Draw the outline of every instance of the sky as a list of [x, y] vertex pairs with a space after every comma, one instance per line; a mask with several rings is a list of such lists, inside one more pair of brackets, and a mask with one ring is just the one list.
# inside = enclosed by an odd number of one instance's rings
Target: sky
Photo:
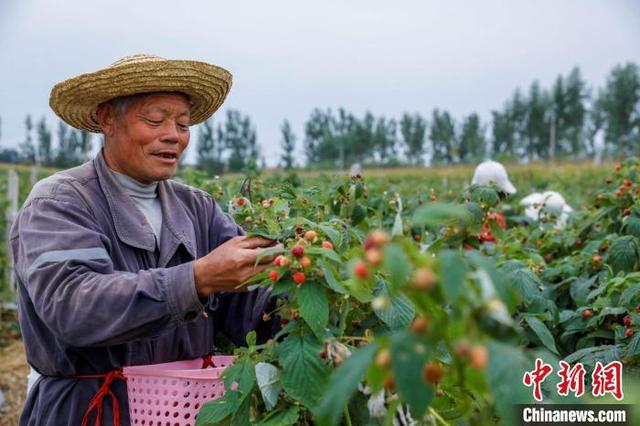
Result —
[[[633, 0], [531, 0], [527, 1], [397, 0], [325, 0], [321, 2], [294, 0], [247, 1], [81, 0], [0, 0], [0, 117], [2, 121], [0, 147], [16, 147], [24, 138], [24, 119], [29, 113], [37, 120], [44, 116], [52, 128], [57, 119], [48, 106], [49, 90], [59, 81], [104, 67], [124, 56], [144, 52], [174, 59], [195, 59], [220, 65], [233, 73], [233, 86], [223, 107], [213, 117], [221, 119], [228, 108], [238, 109], [252, 118], [267, 165], [276, 166], [281, 154], [281, 124], [288, 118], [297, 137], [298, 158], [302, 159], [303, 125], [314, 108], [344, 108], [361, 117], [366, 111], [398, 119], [404, 112], [419, 113], [428, 118], [434, 108], [449, 110], [458, 121], [474, 111], [487, 120], [492, 109], [500, 108], [518, 86], [526, 89], [534, 79], [549, 88], [559, 73], [565, 75], [577, 65], [592, 91], [603, 86], [612, 67], [631, 61], [640, 64], [640, 2]], [[187, 161], [194, 161], [198, 129], [194, 127]]]

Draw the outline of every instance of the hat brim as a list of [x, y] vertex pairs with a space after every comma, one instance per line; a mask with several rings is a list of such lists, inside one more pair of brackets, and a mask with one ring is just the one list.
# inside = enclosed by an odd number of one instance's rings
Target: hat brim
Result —
[[191, 125], [198, 124], [209, 118], [223, 103], [231, 87], [232, 77], [230, 73], [221, 67], [199, 61], [163, 60], [136, 62], [109, 67], [99, 71], [78, 76], [59, 83], [52, 89], [49, 102], [52, 109], [60, 118], [73, 127], [95, 133], [101, 132], [96, 115], [97, 106], [117, 97], [143, 93], [162, 92], [178, 92], [186, 94], [191, 99]]
[[506, 193], [511, 194], [515, 194], [517, 191], [514, 185], [507, 179], [501, 186], [501, 187]]

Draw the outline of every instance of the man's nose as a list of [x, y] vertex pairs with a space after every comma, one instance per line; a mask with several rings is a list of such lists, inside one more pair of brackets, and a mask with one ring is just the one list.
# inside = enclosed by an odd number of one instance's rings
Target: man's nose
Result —
[[166, 120], [162, 129], [163, 130], [161, 138], [162, 141], [171, 142], [175, 143], [179, 142], [178, 123], [172, 120]]

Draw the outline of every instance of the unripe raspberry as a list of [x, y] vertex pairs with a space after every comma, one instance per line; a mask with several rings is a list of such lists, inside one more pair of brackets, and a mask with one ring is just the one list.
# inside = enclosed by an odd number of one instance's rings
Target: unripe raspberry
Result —
[[322, 246], [323, 248], [328, 249], [332, 249], [334, 248], [332, 243], [329, 241], [323, 241]]
[[422, 267], [416, 269], [414, 273], [413, 279], [413, 283], [416, 288], [423, 290], [427, 290], [431, 288], [435, 285], [436, 281], [436, 277], [432, 270], [427, 268]]
[[304, 239], [311, 242], [315, 242], [317, 239], [317, 234], [315, 231], [311, 230], [310, 230], [306, 232], [304, 236]]
[[304, 268], [306, 269], [307, 268], [311, 265], [312, 262], [311, 261], [308, 257], [305, 256], [300, 259], [300, 265]]
[[489, 355], [488, 351], [483, 345], [477, 345], [470, 349], [470, 362], [471, 366], [477, 369], [484, 369], [488, 363]]
[[429, 322], [424, 316], [418, 315], [414, 320], [411, 325], [411, 329], [414, 333], [418, 334], [422, 334], [426, 332], [429, 326]]
[[381, 368], [388, 368], [391, 364], [391, 354], [389, 349], [385, 348], [383, 348], [378, 352], [376, 356], [375, 361], [376, 366], [380, 367]]
[[423, 376], [426, 382], [433, 385], [437, 384], [441, 379], [444, 374], [444, 370], [442, 366], [438, 363], [434, 362], [429, 362], [424, 365], [423, 370]]

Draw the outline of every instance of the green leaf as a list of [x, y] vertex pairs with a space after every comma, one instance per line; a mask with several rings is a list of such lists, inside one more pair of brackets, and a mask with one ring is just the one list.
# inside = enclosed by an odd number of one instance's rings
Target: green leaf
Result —
[[299, 407], [295, 406], [292, 406], [282, 411], [278, 411], [257, 423], [254, 425], [259, 426], [287, 426], [296, 424], [298, 420], [299, 416]]
[[511, 281], [521, 294], [524, 302], [528, 303], [529, 300], [541, 295], [540, 286], [541, 284], [540, 279], [527, 268], [520, 268], [510, 272]]
[[315, 247], [307, 248], [304, 250], [306, 254], [318, 255], [339, 263], [343, 262], [340, 256], [335, 250]]
[[442, 250], [439, 255], [439, 268], [442, 279], [442, 285], [446, 299], [449, 303], [453, 304], [456, 300], [464, 283], [465, 274], [466, 272], [465, 263], [459, 252], [451, 250]]
[[471, 189], [471, 199], [476, 202], [481, 204], [485, 204], [492, 207], [496, 205], [499, 201], [498, 193], [495, 189], [489, 186], [476, 186]]
[[245, 339], [248, 346], [255, 346], [256, 344], [257, 337], [257, 333], [253, 330], [249, 332], [248, 332]]
[[226, 418], [232, 415], [237, 410], [240, 405], [241, 401], [238, 397], [238, 392], [227, 392], [224, 396], [218, 399], [205, 403], [200, 410], [198, 416], [196, 426], [209, 426], [218, 425]]
[[374, 309], [375, 315], [387, 325], [392, 331], [405, 328], [409, 326], [415, 316], [415, 309], [411, 301], [402, 293], [397, 293], [393, 296], [389, 295], [387, 284], [381, 281], [375, 295], [378, 296], [386, 296], [390, 298], [390, 306], [386, 309]]
[[473, 202], [465, 202], [464, 207], [469, 213], [471, 217], [474, 222], [479, 222], [483, 221], [484, 213], [481, 207], [477, 203]]
[[438, 227], [448, 222], [454, 221], [456, 220], [469, 221], [470, 217], [470, 213], [463, 207], [457, 204], [439, 203], [430, 203], [422, 206], [415, 211], [412, 221], [414, 225], [421, 226]]
[[524, 318], [528, 324], [542, 342], [544, 346], [554, 353], [559, 355], [553, 336], [545, 324], [537, 318], [533, 316], [528, 315], [524, 317]]
[[325, 289], [321, 286], [313, 282], [308, 282], [298, 287], [297, 294], [297, 300], [300, 314], [320, 341], [324, 336], [326, 327], [328, 322], [329, 310], [328, 300]]
[[640, 218], [634, 216], [630, 216], [625, 219], [623, 228], [624, 234], [631, 235], [635, 237], [640, 238]]
[[332, 426], [338, 424], [344, 409], [358, 385], [363, 378], [378, 348], [377, 344], [373, 343], [353, 352], [352, 356], [345, 361], [331, 376], [327, 387], [317, 408], [314, 412], [318, 426]]
[[492, 340], [487, 346], [489, 351], [489, 362], [486, 369], [488, 382], [492, 392], [497, 412], [499, 416], [505, 424], [518, 424], [519, 420], [517, 419], [514, 404], [520, 404], [532, 402], [531, 391], [523, 385], [521, 379], [524, 372], [531, 369], [531, 364], [527, 358], [523, 354], [521, 349], [501, 343]]
[[640, 333], [636, 332], [628, 343], [625, 352], [625, 356], [628, 357], [632, 357], [638, 355], [640, 352]]
[[332, 268], [323, 260], [321, 259], [317, 262], [324, 274], [324, 278], [328, 286], [334, 291], [338, 293], [345, 294], [347, 293], [347, 290], [340, 284], [336, 278]]
[[403, 249], [398, 244], [388, 244], [384, 250], [384, 256], [383, 267], [389, 274], [389, 281], [394, 290], [398, 288], [408, 281], [411, 270], [411, 266], [407, 257]]
[[225, 389], [230, 390], [233, 383], [237, 383], [237, 388], [236, 392], [240, 393], [241, 397], [246, 397], [251, 391], [255, 383], [255, 376], [253, 364], [249, 358], [245, 357], [237, 361], [225, 370], [224, 377], [225, 385]]
[[339, 247], [341, 244], [342, 239], [341, 237], [341, 233], [335, 229], [329, 226], [325, 225], [318, 225], [318, 227], [322, 232], [326, 234], [329, 239], [333, 244], [335, 247]]
[[626, 289], [625, 289], [620, 298], [619, 303], [621, 306], [628, 307], [636, 306], [638, 304], [634, 302], [636, 302], [639, 294], [640, 294], [640, 285], [636, 283], [635, 285], [632, 285]]
[[[255, 382], [255, 375], [253, 366], [249, 358], [242, 358], [225, 370], [224, 377], [226, 393], [223, 397], [205, 404], [200, 411], [197, 422], [198, 426], [205, 425], [218, 425], [222, 420], [235, 413], [241, 411], [243, 405], [246, 400], [251, 401], [248, 397], [252, 392]], [[238, 386], [235, 391], [231, 389], [233, 382]]]
[[240, 405], [235, 412], [231, 420], [230, 426], [251, 426], [250, 416], [251, 404], [251, 398], [245, 397], [242, 401]]
[[281, 279], [281, 280], [275, 283], [272, 288], [271, 295], [275, 296], [292, 291], [294, 289], [294, 285], [291, 281], [287, 280], [286, 281]]
[[261, 362], [256, 364], [255, 369], [256, 380], [261, 394], [267, 410], [270, 411], [276, 406], [278, 400], [278, 396], [282, 388], [282, 384], [280, 382], [280, 372], [274, 365], [267, 363]]
[[616, 274], [618, 271], [631, 272], [635, 269], [638, 262], [638, 246], [634, 237], [632, 236], [623, 236], [615, 239], [612, 243], [609, 250], [609, 262]]
[[354, 226], [359, 224], [366, 216], [366, 211], [365, 207], [360, 204], [356, 204], [354, 208], [353, 212], [351, 216], [351, 222]]
[[318, 353], [324, 348], [321, 343], [308, 334], [302, 335], [291, 334], [287, 337], [279, 347], [279, 360], [282, 367], [281, 381], [286, 392], [293, 398], [303, 403], [308, 407], [314, 407], [321, 395], [330, 370], [322, 361]]
[[263, 258], [269, 256], [276, 254], [281, 254], [287, 252], [287, 251], [288, 250], [283, 247], [273, 247], [269, 248], [265, 248], [260, 250], [256, 258], [255, 265], [258, 265]]
[[409, 405], [412, 415], [421, 419], [426, 409], [431, 402], [435, 393], [435, 389], [426, 383], [420, 373], [424, 364], [428, 358], [428, 353], [426, 345], [418, 338], [405, 332], [395, 334], [391, 340], [391, 354], [393, 375], [401, 398]]

